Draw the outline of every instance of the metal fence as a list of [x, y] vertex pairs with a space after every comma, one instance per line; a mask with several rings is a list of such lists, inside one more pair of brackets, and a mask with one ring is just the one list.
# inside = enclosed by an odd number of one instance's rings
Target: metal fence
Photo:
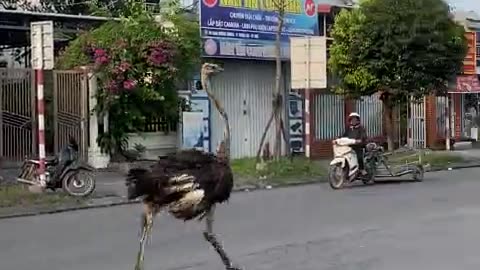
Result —
[[341, 96], [329, 94], [318, 94], [314, 96], [313, 116], [313, 120], [315, 125], [315, 139], [320, 140], [328, 140], [333, 138], [342, 134], [345, 128], [345, 105], [344, 98]]
[[355, 102], [355, 111], [361, 115], [362, 121], [362, 125], [365, 127], [368, 137], [377, 137], [383, 135], [383, 104], [378, 95], [372, 95], [363, 97]]
[[35, 126], [35, 101], [34, 89], [32, 86], [33, 78], [33, 74], [32, 70], [26, 69], [12, 69], [0, 68], [0, 156], [6, 160], [11, 161], [22, 161], [26, 156], [30, 156], [36, 152], [36, 133], [32, 131]]

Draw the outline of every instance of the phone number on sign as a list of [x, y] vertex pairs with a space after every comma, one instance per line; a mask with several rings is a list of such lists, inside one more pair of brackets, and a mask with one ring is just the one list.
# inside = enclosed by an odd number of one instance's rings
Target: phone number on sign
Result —
[[205, 36], [220, 37], [240, 38], [249, 39], [258, 39], [260, 38], [259, 34], [251, 33], [240, 33], [224, 31], [204, 30], [204, 34]]

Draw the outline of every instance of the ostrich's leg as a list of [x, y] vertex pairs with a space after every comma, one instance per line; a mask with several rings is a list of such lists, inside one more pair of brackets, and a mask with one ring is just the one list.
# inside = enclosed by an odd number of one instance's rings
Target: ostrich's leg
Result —
[[204, 232], [204, 236], [206, 240], [207, 241], [211, 244], [220, 257], [227, 270], [241, 270], [241, 268], [236, 267], [232, 264], [231, 260], [226, 253], [224, 249], [217, 239], [216, 235], [213, 232], [213, 226], [214, 218], [215, 206], [212, 206], [206, 215], [206, 231]]
[[155, 210], [151, 205], [147, 204], [145, 204], [145, 209], [143, 214], [142, 215], [142, 234], [140, 240], [140, 245], [139, 250], [137, 255], [137, 259], [135, 267], [135, 270], [142, 270], [143, 268], [144, 257], [145, 245], [147, 237], [151, 234], [151, 232], [153, 225], [153, 219], [156, 211]]

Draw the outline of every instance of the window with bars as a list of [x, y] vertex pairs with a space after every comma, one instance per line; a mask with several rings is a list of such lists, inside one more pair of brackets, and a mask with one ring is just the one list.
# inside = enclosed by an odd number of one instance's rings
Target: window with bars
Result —
[[146, 119], [146, 122], [144, 128], [139, 130], [141, 132], [163, 132], [167, 133], [172, 132], [176, 132], [177, 130], [177, 121], [173, 119], [163, 118], [150, 117]]

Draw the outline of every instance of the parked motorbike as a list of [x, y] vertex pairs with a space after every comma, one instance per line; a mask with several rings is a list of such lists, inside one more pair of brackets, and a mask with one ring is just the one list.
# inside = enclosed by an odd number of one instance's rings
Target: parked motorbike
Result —
[[[334, 189], [339, 189], [343, 187], [345, 183], [351, 183], [358, 180], [363, 182], [365, 184], [373, 184], [376, 173], [376, 168], [380, 153], [382, 152], [382, 147], [377, 145], [374, 143], [370, 143], [367, 145], [367, 149], [371, 149], [365, 156], [357, 157], [356, 153], [351, 147], [351, 145], [355, 144], [356, 140], [348, 138], [340, 138], [333, 141], [333, 147], [334, 159], [330, 162], [329, 175], [329, 180], [330, 186]], [[359, 169], [357, 158], [364, 158], [365, 169], [367, 173], [366, 175], [362, 175]]]
[[[53, 157], [46, 158], [46, 188], [53, 190], [62, 189], [68, 194], [75, 197], [85, 197], [90, 195], [95, 190], [96, 182], [93, 176], [93, 168], [78, 158], [78, 149], [71, 148], [70, 146], [66, 146], [62, 152]], [[23, 164], [19, 176], [17, 177], [17, 181], [29, 185], [39, 185], [40, 181], [40, 177], [37, 172], [40, 165], [39, 159], [26, 159]], [[60, 158], [66, 159], [63, 167], [56, 168], [60, 161]], [[61, 156], [61, 153], [65, 153], [67, 150], [69, 154]], [[61, 170], [56, 173], [56, 169]], [[76, 143], [74, 141], [70, 143]]]

